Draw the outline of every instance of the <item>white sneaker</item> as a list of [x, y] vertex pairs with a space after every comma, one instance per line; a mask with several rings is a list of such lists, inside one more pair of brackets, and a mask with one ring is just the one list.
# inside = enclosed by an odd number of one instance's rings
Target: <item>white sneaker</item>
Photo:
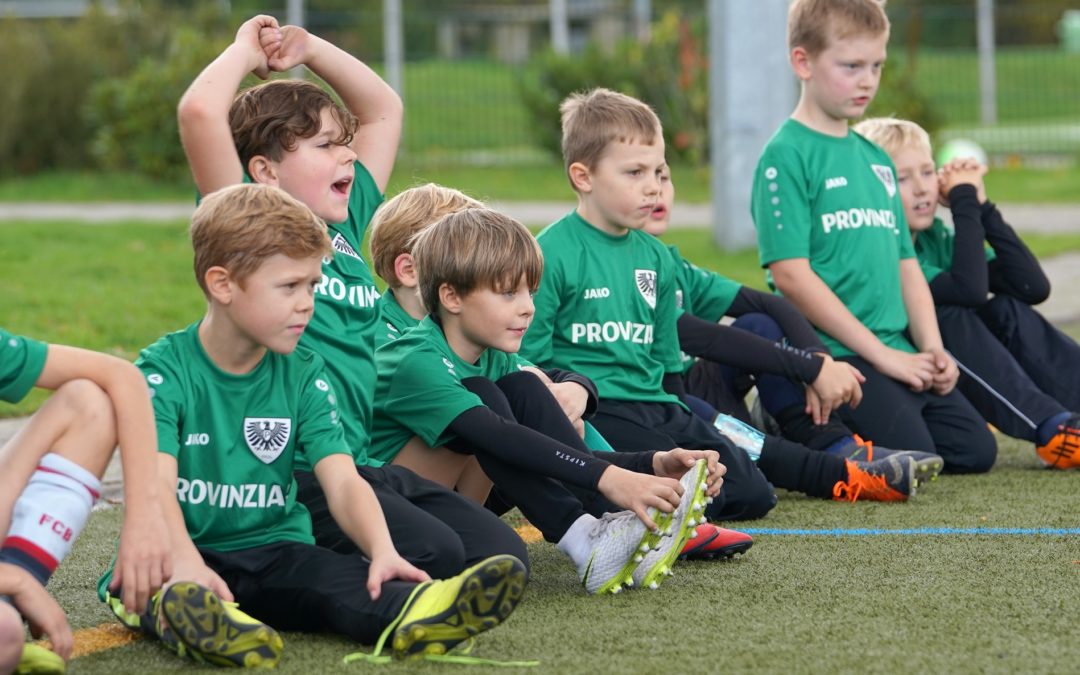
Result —
[[670, 523], [663, 529], [664, 537], [659, 546], [647, 552], [632, 574], [634, 585], [639, 587], [656, 588], [665, 577], [672, 574], [671, 567], [688, 540], [693, 536], [697, 525], [705, 523], [704, 510], [708, 500], [706, 493], [706, 485], [708, 470], [706, 461], [702, 459], [686, 472], [680, 481], [684, 490], [680, 504], [671, 515]]
[[618, 593], [624, 585], [632, 585], [634, 571], [647, 553], [657, 546], [664, 537], [658, 532], [650, 531], [633, 512], [628, 510], [615, 513], [606, 513], [592, 524], [588, 533], [589, 554], [578, 567], [579, 574], [588, 594]]

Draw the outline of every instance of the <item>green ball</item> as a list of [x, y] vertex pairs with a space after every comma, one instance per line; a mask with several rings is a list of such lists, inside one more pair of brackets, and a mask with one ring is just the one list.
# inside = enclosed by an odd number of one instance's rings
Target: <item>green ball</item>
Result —
[[948, 141], [939, 148], [936, 159], [938, 166], [942, 166], [955, 159], [962, 158], [975, 158], [980, 164], [987, 165], [988, 161], [987, 155], [984, 149], [977, 143], [968, 139], [959, 138]]

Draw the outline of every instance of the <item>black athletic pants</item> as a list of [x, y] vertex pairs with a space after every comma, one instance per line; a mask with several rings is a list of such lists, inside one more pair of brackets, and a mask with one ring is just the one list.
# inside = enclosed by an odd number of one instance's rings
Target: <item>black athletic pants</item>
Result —
[[[357, 471], [371, 486], [381, 506], [395, 548], [402, 557], [437, 579], [455, 576], [467, 567], [493, 555], [510, 554], [529, 566], [526, 545], [511, 527], [482, 506], [432, 481], [423, 478], [406, 468], [394, 465], [380, 467], [358, 466]], [[332, 518], [324, 493], [312, 472], [296, 472], [299, 501], [305, 504], [311, 515], [317, 545], [341, 553], [354, 553], [358, 549]]]
[[979, 309], [948, 305], [937, 306], [937, 315], [944, 344], [961, 366], [960, 389], [980, 414], [1006, 435], [1035, 442], [1037, 426], [1052, 415], [1080, 409], [1080, 346], [1051, 325], [1031, 307], [1007, 295], [997, 295]]
[[938, 453], [945, 461], [945, 471], [956, 473], [978, 473], [991, 470], [996, 458], [997, 448], [995, 439], [982, 418], [967, 399], [956, 388], [945, 397], [929, 392], [913, 392], [908, 387], [881, 373], [859, 356], [845, 356], [839, 358], [857, 367], [867, 379], [862, 386], [863, 398], [858, 408], [843, 407], [840, 413], [845, 422], [859, 434], [889, 448]]
[[379, 599], [372, 602], [366, 586], [370, 562], [360, 553], [340, 553], [316, 546], [293, 542], [278, 542], [270, 545], [230, 552], [199, 548], [205, 563], [223, 579], [244, 612], [278, 630], [341, 634], [361, 644], [373, 644], [387, 625], [396, 618], [416, 583], [397, 581], [383, 582]]

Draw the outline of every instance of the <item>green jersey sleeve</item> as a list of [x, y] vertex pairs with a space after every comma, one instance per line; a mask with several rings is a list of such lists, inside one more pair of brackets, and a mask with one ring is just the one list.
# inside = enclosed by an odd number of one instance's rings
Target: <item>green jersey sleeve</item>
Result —
[[683, 311], [708, 321], [716, 322], [726, 315], [742, 285], [717, 273], [699, 267], [683, 258], [677, 247], [669, 246], [678, 275], [677, 306]]
[[335, 393], [330, 379], [323, 369], [321, 359], [316, 359], [316, 366], [309, 370], [302, 386], [298, 418], [299, 434], [299, 451], [303, 453], [312, 467], [327, 456], [335, 454], [352, 454], [345, 441], [341, 420], [336, 404]]
[[770, 143], [761, 157], [754, 175], [751, 200], [752, 217], [756, 225], [761, 266], [766, 267], [773, 262], [785, 259], [810, 258], [811, 198], [803, 160], [797, 149], [791, 145]]
[[12, 334], [0, 329], [0, 399], [12, 403], [22, 400], [38, 380], [46, 361], [48, 347], [45, 343]]

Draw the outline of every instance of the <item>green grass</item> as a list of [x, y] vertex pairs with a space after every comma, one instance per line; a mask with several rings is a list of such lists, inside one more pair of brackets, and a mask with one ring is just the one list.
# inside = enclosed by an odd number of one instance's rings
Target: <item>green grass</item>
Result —
[[[533, 575], [523, 603], [506, 624], [478, 638], [474, 655], [501, 660], [539, 659], [538, 673], [716, 672], [1049, 673], [1073, 671], [1080, 652], [1074, 609], [1080, 605], [1080, 536], [936, 536], [802, 537], [758, 534], [753, 549], [735, 561], [682, 563], [658, 591], [637, 590], [610, 597], [590, 597], [579, 588], [573, 567], [549, 543], [529, 546]], [[838, 504], [782, 493], [777, 507], [764, 520], [740, 526], [808, 529], [957, 527], [1075, 528], [1079, 503], [1076, 474], [1039, 470], [1029, 445], [1001, 438], [1001, 455], [993, 472], [979, 476], [942, 476], [906, 504]], [[119, 508], [93, 514], [89, 527], [49, 585], [77, 628], [112, 623], [109, 613], [94, 599], [94, 581], [109, 559], [120, 518]], [[148, 639], [78, 659], [69, 666], [77, 673], [152, 672], [196, 669]], [[364, 665], [341, 666], [340, 659], [358, 648], [343, 638], [285, 633], [286, 652], [279, 668], [282, 673], [363, 672]], [[447, 672], [448, 666], [408, 663], [388, 666], [390, 672]]]

